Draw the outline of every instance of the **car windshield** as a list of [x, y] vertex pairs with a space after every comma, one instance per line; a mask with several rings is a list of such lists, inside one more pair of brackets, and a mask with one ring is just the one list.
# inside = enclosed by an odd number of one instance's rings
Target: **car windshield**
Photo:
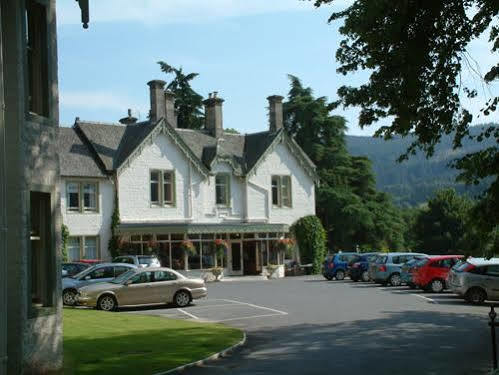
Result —
[[462, 272], [471, 264], [467, 262], [459, 262], [461, 263], [457, 263], [453, 268], [454, 271], [458, 272]]
[[144, 264], [148, 265], [154, 262], [155, 258], [154, 257], [144, 256], [139, 256], [138, 259], [139, 264]]
[[72, 276], [70, 276], [70, 278], [77, 279], [79, 279], [86, 275], [88, 273], [89, 273], [97, 267], [95, 266], [91, 266], [76, 274]]
[[133, 269], [128, 270], [130, 271], [125, 272], [111, 281], [109, 282], [117, 284], [122, 284], [137, 272]]

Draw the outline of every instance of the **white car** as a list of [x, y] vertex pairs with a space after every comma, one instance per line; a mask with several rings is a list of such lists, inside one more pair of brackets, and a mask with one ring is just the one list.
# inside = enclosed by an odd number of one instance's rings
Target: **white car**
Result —
[[131, 264], [135, 265], [140, 268], [153, 267], [161, 267], [159, 259], [154, 255], [123, 255], [113, 259], [113, 263], [124, 263]]

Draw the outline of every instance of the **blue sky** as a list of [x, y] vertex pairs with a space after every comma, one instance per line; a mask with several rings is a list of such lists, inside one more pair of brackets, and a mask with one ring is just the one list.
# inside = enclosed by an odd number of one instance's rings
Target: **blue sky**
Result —
[[[75, 1], [58, 1], [58, 24], [60, 115], [61, 125], [71, 125], [77, 116], [84, 120], [115, 122], [126, 114], [127, 108], [132, 108], [134, 115], [142, 120], [146, 118], [149, 107], [148, 81], [152, 79], [172, 79], [160, 71], [157, 61], [163, 60], [174, 66], [182, 66], [186, 72], [200, 73], [192, 85], [203, 97], [215, 90], [224, 98], [224, 126], [235, 128], [244, 133], [266, 130], [267, 126], [267, 96], [274, 94], [286, 95], [289, 89], [288, 73], [301, 77], [304, 84], [313, 88], [316, 95], [336, 99], [336, 90], [343, 84], [359, 85], [368, 78], [368, 73], [359, 73], [354, 76], [343, 76], [336, 73], [337, 63], [333, 57], [341, 37], [337, 30], [340, 23], [326, 24], [333, 7], [315, 9], [309, 1], [281, 0], [140, 0], [90, 0], [91, 22], [88, 31], [81, 28], [79, 9]], [[497, 58], [488, 51], [485, 38], [473, 44], [469, 50], [484, 73]], [[347, 118], [350, 135], [371, 135], [377, 127], [370, 127], [363, 130], [357, 126], [357, 109], [340, 110], [336, 113]], [[462, 80], [477, 84], [480, 95], [497, 94], [497, 87], [483, 88], [472, 74], [465, 73]], [[498, 113], [486, 120], [499, 121]], [[339, 0], [337, 6], [341, 7], [347, 0]]]

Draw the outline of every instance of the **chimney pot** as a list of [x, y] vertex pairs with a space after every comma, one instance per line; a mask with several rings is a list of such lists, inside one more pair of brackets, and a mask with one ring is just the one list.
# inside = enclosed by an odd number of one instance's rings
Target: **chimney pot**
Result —
[[217, 139], [223, 137], [223, 116], [222, 105], [225, 100], [216, 96], [219, 93], [215, 92], [213, 94], [209, 94], [209, 98], [203, 101], [203, 103], [205, 106], [205, 128]]
[[156, 122], [160, 119], [166, 117], [166, 107], [164, 89], [166, 82], [161, 80], [152, 80], [147, 83], [150, 88], [150, 100], [151, 104], [150, 117], [151, 122]]
[[272, 95], [267, 98], [269, 105], [269, 130], [272, 132], [276, 132], [283, 128], [283, 105], [282, 100], [283, 102], [284, 97], [277, 95]]
[[128, 117], [125, 117], [119, 120], [119, 122], [125, 125], [133, 124], [137, 122], [137, 118], [133, 117], [132, 114], [132, 110], [130, 109], [128, 109], [127, 114], [128, 112]]

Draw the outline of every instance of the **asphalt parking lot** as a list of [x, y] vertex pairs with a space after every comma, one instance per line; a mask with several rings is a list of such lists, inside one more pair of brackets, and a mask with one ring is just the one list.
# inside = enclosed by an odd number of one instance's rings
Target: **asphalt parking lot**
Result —
[[162, 306], [154, 308], [125, 310], [125, 313], [151, 314], [174, 318], [223, 323], [244, 329], [248, 336], [247, 346], [232, 355], [186, 372], [190, 374], [322, 374], [326, 373], [373, 374], [486, 374], [491, 362], [490, 331], [487, 323], [489, 307], [485, 306], [471, 306], [450, 293], [435, 294], [425, 293], [405, 287], [383, 287], [368, 283], [355, 283], [349, 280], [339, 281], [327, 281], [320, 277], [294, 277], [280, 280], [245, 282], [215, 283], [209, 284], [208, 298], [197, 301], [183, 309]]

